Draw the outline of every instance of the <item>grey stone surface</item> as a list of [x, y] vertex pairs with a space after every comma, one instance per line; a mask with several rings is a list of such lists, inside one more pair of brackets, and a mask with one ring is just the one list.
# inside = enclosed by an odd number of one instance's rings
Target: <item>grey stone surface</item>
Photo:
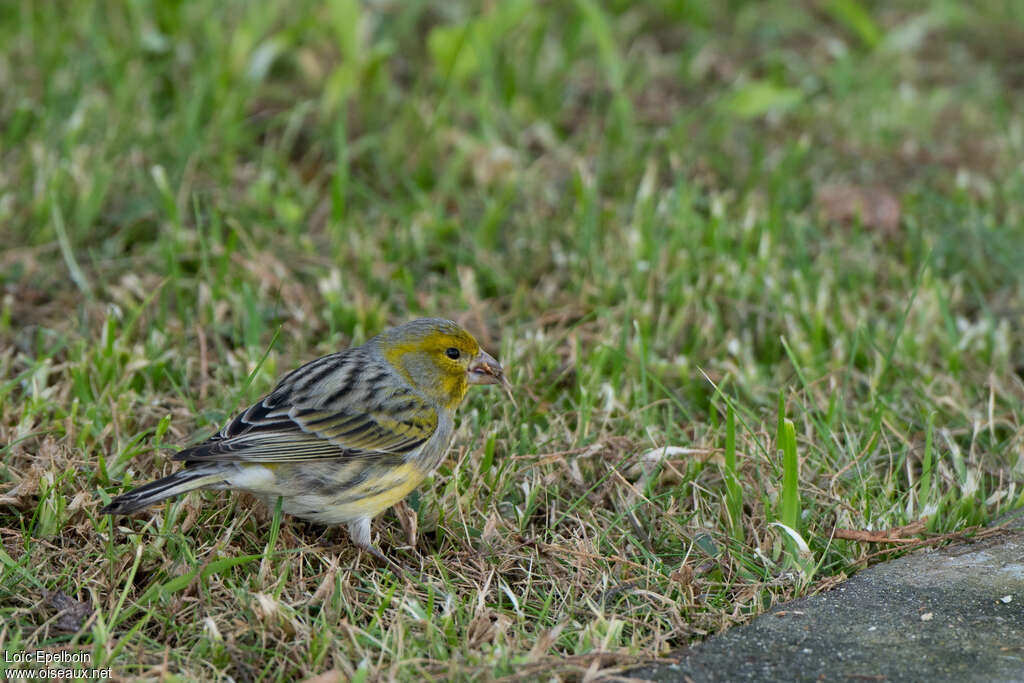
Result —
[[1024, 515], [1016, 514], [1009, 524], [1012, 531], [975, 542], [915, 552], [897, 560], [865, 569], [831, 591], [780, 605], [743, 626], [737, 627], [675, 655], [678, 664], [656, 664], [628, 672], [629, 678], [659, 681], [923, 681], [1024, 681]]

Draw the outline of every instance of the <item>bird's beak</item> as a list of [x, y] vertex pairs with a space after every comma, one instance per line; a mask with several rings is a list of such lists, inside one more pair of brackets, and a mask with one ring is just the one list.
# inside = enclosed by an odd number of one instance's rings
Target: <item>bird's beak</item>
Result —
[[471, 384], [507, 384], [502, 367], [498, 361], [490, 355], [481, 350], [469, 365], [468, 372], [468, 382]]
[[511, 385], [505, 376], [503, 368], [497, 360], [485, 352], [481, 350], [468, 367], [468, 383], [473, 384], [500, 384], [512, 403], [516, 405], [513, 395]]

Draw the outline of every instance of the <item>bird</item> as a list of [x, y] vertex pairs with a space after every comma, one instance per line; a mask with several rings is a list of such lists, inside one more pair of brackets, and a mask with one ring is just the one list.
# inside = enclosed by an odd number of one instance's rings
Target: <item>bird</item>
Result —
[[384, 331], [362, 344], [314, 360], [285, 375], [271, 392], [228, 421], [220, 431], [198, 444], [181, 450], [171, 459], [184, 462], [184, 468], [113, 498], [100, 513], [121, 516], [197, 489], [235, 489], [252, 493], [272, 509], [280, 498], [282, 512], [325, 525], [346, 525], [352, 543], [393, 567], [394, 563], [371, 542], [371, 520], [404, 498], [440, 465], [454, 438], [454, 415], [471, 385], [500, 384], [511, 399], [512, 392], [500, 362], [481, 349], [474, 336], [453, 321], [437, 318], [416, 319]]

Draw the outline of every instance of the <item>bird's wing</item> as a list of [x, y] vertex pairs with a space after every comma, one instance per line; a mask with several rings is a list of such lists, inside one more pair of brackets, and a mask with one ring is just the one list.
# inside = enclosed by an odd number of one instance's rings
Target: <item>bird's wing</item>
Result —
[[285, 378], [272, 393], [239, 415], [208, 441], [180, 452], [173, 459], [191, 462], [219, 460], [276, 463], [347, 457], [364, 457], [375, 454], [407, 455], [426, 442], [438, 427], [438, 413], [427, 401], [406, 387], [384, 381], [387, 368], [371, 368], [343, 360], [332, 365], [332, 355], [301, 368]]

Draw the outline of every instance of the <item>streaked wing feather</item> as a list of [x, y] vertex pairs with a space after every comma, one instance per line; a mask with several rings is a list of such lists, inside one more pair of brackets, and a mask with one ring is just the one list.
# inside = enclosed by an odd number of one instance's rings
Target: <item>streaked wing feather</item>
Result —
[[[419, 396], [409, 391], [393, 390], [383, 397], [348, 379], [346, 373], [356, 370], [344, 363], [338, 364], [336, 355], [325, 358], [341, 376], [337, 382], [325, 382], [315, 360], [307, 372], [297, 371], [286, 377], [275, 391], [239, 415], [209, 440], [176, 454], [173, 459], [193, 462], [214, 460], [274, 463], [303, 461], [327, 458], [360, 457], [383, 453], [403, 456], [423, 444], [437, 428], [438, 418], [436, 411]], [[316, 377], [317, 385], [304, 387], [304, 405], [288, 405], [295, 382], [310, 374]], [[337, 392], [338, 383], [351, 387], [347, 392]]]

